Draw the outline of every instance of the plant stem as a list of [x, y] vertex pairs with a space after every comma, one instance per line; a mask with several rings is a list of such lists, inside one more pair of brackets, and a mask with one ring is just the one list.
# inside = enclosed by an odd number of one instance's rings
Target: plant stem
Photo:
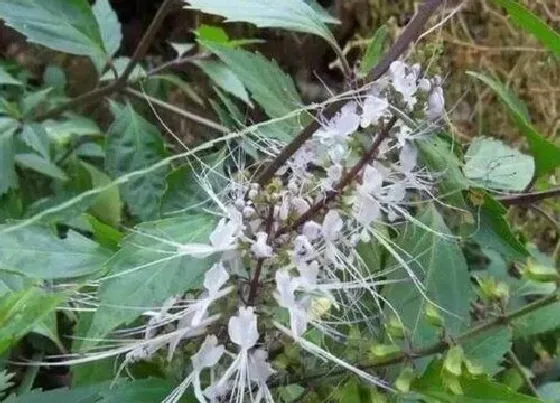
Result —
[[[526, 305], [508, 314], [504, 314], [494, 319], [475, 326], [454, 338], [455, 343], [460, 344], [465, 342], [487, 331], [498, 327], [507, 326], [516, 319], [531, 313], [539, 309], [550, 305], [560, 301], [560, 293], [556, 291], [551, 294]], [[411, 359], [417, 359], [445, 352], [450, 346], [448, 341], [442, 340], [426, 347], [405, 352], [401, 352], [388, 359], [373, 364], [363, 365], [355, 365], [358, 369], [367, 370], [389, 367], [388, 366], [404, 362]], [[327, 371], [323, 371], [310, 375], [303, 380], [299, 379], [278, 379], [270, 384], [271, 387], [286, 384], [293, 382], [302, 382], [319, 378], [339, 375], [347, 372], [343, 369], [334, 371], [332, 369]]]
[[328, 193], [323, 200], [321, 200], [313, 205], [296, 220], [290, 225], [280, 228], [275, 234], [275, 238], [282, 234], [296, 229], [310, 219], [331, 201], [347, 186], [351, 184], [365, 166], [373, 161], [382, 142], [389, 136], [389, 132], [396, 123], [397, 117], [393, 116], [385, 126], [381, 130], [367, 153], [364, 154], [358, 163], [351, 168], [341, 179], [339, 183], [334, 186], [334, 190]]
[[560, 196], [560, 188], [553, 189], [544, 191], [527, 193], [503, 196], [497, 197], [498, 201], [507, 206], [529, 204], [555, 197]]
[[[416, 14], [385, 55], [370, 72], [367, 77], [367, 82], [373, 82], [380, 78], [389, 68], [392, 62], [398, 59], [401, 54], [407, 49], [410, 44], [417, 39], [431, 15], [433, 15], [439, 6], [447, 0], [425, 0], [419, 8]], [[271, 161], [257, 177], [257, 183], [263, 186], [270, 181], [276, 172], [313, 134], [316, 130], [320, 128], [320, 116], [316, 116], [276, 157], [275, 159]], [[322, 111], [319, 112], [324, 118], [329, 119], [347, 102], [344, 100], [340, 100], [331, 104]]]
[[101, 99], [115, 92], [120, 91], [125, 88], [128, 78], [142, 58], [144, 57], [154, 39], [157, 32], [163, 23], [166, 16], [169, 12], [175, 0], [165, 0], [158, 10], [155, 16], [136, 49], [130, 61], [127, 65], [122, 75], [114, 82], [103, 87], [94, 89], [86, 93], [72, 99], [56, 107], [36, 116], [35, 120], [40, 121], [56, 117], [67, 110], [86, 105]]
[[227, 127], [189, 111], [182, 108], [177, 107], [159, 99], [155, 98], [131, 88], [124, 89], [124, 93], [135, 97], [139, 99], [147, 101], [147, 102], [174, 113], [184, 118], [195, 122], [201, 125], [214, 129], [223, 133], [229, 133], [230, 131]]
[[534, 385], [529, 376], [526, 372], [522, 364], [514, 352], [510, 351], [507, 355], [508, 358], [521, 377], [524, 381], [528, 389], [532, 395], [538, 397], [538, 393]]

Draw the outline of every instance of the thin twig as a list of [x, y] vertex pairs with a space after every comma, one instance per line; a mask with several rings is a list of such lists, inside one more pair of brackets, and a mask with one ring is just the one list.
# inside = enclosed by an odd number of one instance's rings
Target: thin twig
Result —
[[[514, 320], [524, 316], [544, 307], [551, 305], [560, 301], [560, 293], [558, 291], [526, 305], [521, 308], [510, 313], [502, 315], [473, 327], [454, 338], [454, 343], [460, 344], [470, 340], [492, 329], [510, 325]], [[448, 341], [442, 340], [426, 347], [405, 352], [401, 352], [386, 360], [372, 364], [362, 365], [355, 365], [358, 369], [369, 370], [383, 368], [412, 359], [417, 359], [444, 352], [451, 346]], [[294, 382], [304, 382], [315, 379], [331, 376], [339, 375], [348, 372], [343, 369], [334, 371], [331, 369], [311, 374], [302, 380], [300, 376], [292, 378], [288, 377], [277, 379], [269, 384], [270, 388]]]
[[500, 196], [496, 199], [506, 206], [530, 204], [554, 197], [560, 196], [560, 188], [553, 189], [544, 191], [519, 194]]
[[[368, 82], [373, 82], [380, 78], [389, 68], [392, 62], [398, 59], [401, 54], [405, 52], [409, 45], [417, 39], [428, 20], [445, 0], [425, 0], [418, 10], [416, 14], [382, 59], [369, 73], [366, 80]], [[319, 115], [303, 129], [301, 133], [294, 138], [264, 169], [258, 176], [257, 182], [262, 186], [269, 182], [277, 171], [313, 134], [316, 130], [320, 128], [320, 122]], [[331, 104], [322, 111], [319, 112], [324, 118], [329, 119], [347, 102], [344, 100], [340, 100]]]
[[196, 61], [201, 60], [207, 59], [211, 54], [207, 52], [198, 53], [193, 55], [186, 56], [179, 58], [163, 63], [160, 65], [155, 67], [147, 72], [147, 76], [151, 76], [163, 73], [167, 70], [175, 69], [189, 63], [192, 63]]
[[514, 352], [510, 351], [507, 355], [508, 359], [524, 381], [528, 389], [532, 395], [538, 397], [538, 393], [533, 383], [522, 364]]
[[35, 120], [40, 121], [56, 117], [66, 111], [77, 107], [86, 105], [101, 99], [115, 92], [117, 92], [125, 88], [128, 79], [136, 66], [146, 53], [154, 39], [157, 32], [163, 23], [166, 15], [168, 14], [175, 0], [165, 0], [158, 10], [155, 16], [136, 49], [130, 61], [121, 76], [114, 82], [103, 87], [94, 89], [86, 93], [72, 99], [56, 107], [36, 116]]
[[184, 118], [195, 122], [201, 125], [214, 129], [223, 133], [229, 133], [230, 129], [213, 121], [181, 108], [177, 107], [159, 99], [155, 98], [131, 88], [125, 88], [124, 93], [146, 101], [161, 108], [174, 113]]
[[397, 117], [393, 116], [385, 126], [381, 130], [381, 131], [374, 141], [368, 152], [363, 155], [359, 162], [350, 169], [333, 188], [333, 191], [326, 194], [325, 198], [315, 203], [296, 220], [290, 225], [280, 228], [275, 234], [275, 238], [282, 234], [296, 229], [310, 219], [336, 197], [336, 195], [343, 191], [345, 187], [352, 183], [364, 167], [374, 159], [382, 142], [389, 136], [390, 131], [397, 121]]

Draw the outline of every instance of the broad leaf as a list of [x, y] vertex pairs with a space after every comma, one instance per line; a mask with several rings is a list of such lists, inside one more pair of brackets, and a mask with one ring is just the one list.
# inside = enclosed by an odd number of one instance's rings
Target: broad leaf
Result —
[[[412, 223], [401, 229], [401, 235], [397, 242], [399, 249], [407, 252], [402, 258], [409, 266], [425, 290], [425, 296], [420, 293], [418, 286], [409, 281], [404, 283], [389, 286], [385, 293], [388, 303], [392, 305], [400, 316], [401, 320], [411, 333], [411, 341], [413, 345], [420, 348], [438, 340], [438, 330], [427, 322], [425, 315], [426, 307], [430, 302], [444, 309], [440, 314], [444, 317], [446, 331], [453, 335], [468, 327], [470, 322], [469, 307], [473, 293], [471, 288], [469, 272], [461, 249], [435, 208], [431, 205], [423, 205], [417, 218], [419, 224]], [[402, 267], [392, 274], [393, 278], [405, 278], [410, 277]]]
[[141, 379], [122, 383], [112, 389], [101, 389], [100, 394], [101, 398], [97, 403], [126, 403], [130, 402], [139, 403], [151, 403], [164, 401], [166, 397], [173, 390], [173, 386], [170, 382], [160, 379]]
[[38, 124], [30, 124], [24, 126], [21, 135], [21, 137], [25, 143], [25, 144], [38, 153], [44, 158], [48, 160], [50, 159], [50, 140], [48, 135], [46, 131], [42, 125]]
[[462, 345], [464, 352], [466, 358], [482, 366], [486, 373], [493, 374], [501, 370], [500, 364], [505, 354], [511, 350], [511, 340], [512, 336], [510, 328], [503, 327], [502, 328], [492, 329], [473, 338], [467, 341]]
[[0, 299], [0, 353], [4, 352], [12, 345], [31, 330], [38, 322], [55, 309], [67, 296], [56, 294], [48, 294], [43, 292], [37, 288], [30, 288], [24, 291], [7, 295]]
[[17, 121], [10, 118], [0, 118], [0, 196], [2, 195], [11, 189], [17, 188], [18, 184], [17, 174], [15, 171], [15, 159], [14, 134], [18, 126]]
[[89, 332], [90, 337], [97, 337], [105, 335], [118, 325], [128, 323], [145, 311], [142, 307], [152, 307], [161, 305], [167, 298], [201, 286], [204, 273], [212, 266], [212, 258], [198, 259], [178, 254], [173, 242], [181, 243], [194, 242], [207, 243], [209, 235], [215, 225], [215, 218], [206, 214], [198, 214], [140, 224], [135, 231], [123, 240], [121, 250], [107, 263], [109, 278], [102, 281], [99, 293], [101, 305], [95, 316]]
[[18, 230], [0, 233], [0, 267], [11, 270], [32, 278], [47, 279], [73, 278], [92, 274], [102, 269], [103, 265], [108, 258], [107, 252], [94, 242], [74, 231], [69, 231], [65, 239], [60, 239], [49, 229], [36, 226], [31, 226]]
[[[102, 221], [114, 227], [118, 227], [121, 219], [121, 203], [119, 190], [117, 186], [114, 186], [104, 191], [97, 196], [95, 202], [91, 205], [90, 210], [91, 213]], [[91, 183], [94, 188], [101, 187], [108, 185], [111, 181], [109, 177], [94, 166], [83, 162], [81, 163], [89, 173], [91, 178]]]
[[535, 163], [533, 157], [525, 155], [496, 139], [481, 137], [476, 137], [472, 141], [470, 146], [465, 155], [465, 162], [463, 169], [465, 176], [477, 185], [481, 187], [497, 190], [521, 192], [528, 186], [532, 179], [535, 171]]
[[64, 181], [68, 180], [67, 174], [59, 167], [42, 156], [36, 154], [30, 153], [24, 153], [20, 154], [16, 154], [15, 159], [16, 163], [21, 166], [42, 174], [59, 180]]
[[[163, 141], [157, 128], [152, 125], [137, 113], [130, 104], [122, 105], [112, 102], [111, 107], [115, 120], [107, 132], [106, 141], [106, 170], [115, 178], [130, 172], [145, 168], [159, 162], [166, 154]], [[133, 214], [143, 220], [158, 218], [161, 200], [165, 187], [165, 178], [166, 168], [152, 172], [132, 180], [122, 187], [122, 195]]]
[[224, 90], [228, 92], [252, 106], [249, 96], [245, 87], [236, 75], [224, 63], [208, 60], [201, 60], [194, 62], [198, 67], [207, 74], [214, 83]]
[[110, 387], [109, 383], [99, 384], [70, 389], [63, 388], [45, 391], [33, 390], [18, 396], [10, 395], [4, 403], [70, 403], [96, 403], [100, 397], [100, 391]]
[[26, 36], [29, 41], [34, 42], [55, 50], [72, 54], [100, 57], [106, 53], [103, 44], [98, 24], [91, 9], [86, 0], [1, 0], [0, 5], [0, 17], [9, 26]]
[[108, 56], [113, 56], [118, 50], [120, 46], [122, 38], [121, 26], [119, 22], [118, 17], [114, 10], [111, 7], [109, 0], [97, 0], [92, 9], [98, 25], [99, 27], [101, 38], [106, 52]]
[[551, 50], [558, 56], [560, 56], [560, 34], [550, 27], [542, 20], [534, 14], [527, 8], [525, 6], [514, 0], [492, 0], [497, 4], [505, 8], [512, 19], [521, 27], [526, 31], [534, 35], [540, 42]]
[[513, 323], [514, 337], [526, 337], [554, 330], [560, 327], [560, 302], [540, 308], [515, 320]]
[[498, 403], [502, 402], [507, 403], [513, 402], [520, 403], [540, 403], [539, 399], [520, 394], [510, 389], [504, 384], [492, 381], [485, 375], [475, 377], [464, 373], [458, 378], [463, 393], [460, 395], [455, 394], [445, 386], [445, 381], [442, 376], [443, 370], [442, 360], [438, 360], [431, 363], [421, 378], [412, 383], [411, 388], [431, 401], [445, 403]]
[[486, 84], [498, 95], [500, 99], [508, 108], [516, 124], [522, 133], [527, 139], [531, 153], [535, 159], [536, 175], [539, 176], [552, 170], [560, 165], [560, 148], [542, 136], [531, 124], [526, 109], [522, 105], [521, 101], [506, 87], [500, 82], [480, 73], [470, 71], [466, 73], [478, 79]]
[[205, 13], [219, 15], [226, 18], [226, 22], [248, 22], [260, 27], [282, 28], [288, 30], [313, 34], [322, 37], [331, 44], [337, 43], [325, 23], [332, 23], [333, 19], [324, 12], [316, 12], [318, 6], [312, 7], [301, 0], [261, 0], [257, 2], [250, 0], [188, 0], [189, 8], [197, 9]]

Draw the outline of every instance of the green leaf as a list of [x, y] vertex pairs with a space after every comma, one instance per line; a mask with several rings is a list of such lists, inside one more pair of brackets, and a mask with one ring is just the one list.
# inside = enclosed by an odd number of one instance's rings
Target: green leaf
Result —
[[531, 153], [535, 159], [536, 175], [539, 176], [548, 172], [554, 169], [560, 165], [560, 148], [542, 136], [531, 124], [526, 109], [522, 107], [521, 101], [506, 87], [500, 82], [491, 78], [484, 74], [468, 71], [467, 74], [478, 79], [486, 84], [495, 92], [508, 108], [516, 124], [522, 133], [527, 139]]
[[[470, 275], [461, 249], [456, 240], [447, 238], [452, 235], [434, 206], [425, 204], [416, 218], [420, 224], [411, 223], [402, 229], [397, 245], [400, 250], [406, 251], [407, 255], [402, 257], [418, 279], [423, 284], [428, 301], [411, 281], [388, 286], [385, 292], [385, 297], [399, 315], [403, 323], [411, 332], [410, 342], [419, 348], [438, 341], [438, 329], [430, 325], [424, 317], [426, 305], [430, 302], [444, 309], [441, 313], [445, 320], [446, 331], [451, 335], [456, 334], [468, 327], [470, 321], [469, 306], [473, 294], [470, 283]], [[389, 277], [401, 279], [410, 277], [402, 267]]]
[[20, 154], [16, 154], [15, 159], [16, 163], [21, 166], [32, 170], [55, 179], [63, 181], [67, 181], [68, 177], [64, 171], [54, 164], [40, 155], [29, 153], [24, 153]]
[[73, 278], [92, 274], [101, 269], [108, 258], [107, 252], [94, 242], [73, 231], [69, 231], [65, 239], [61, 239], [54, 235], [50, 229], [36, 226], [31, 226], [18, 230], [0, 233], [0, 267], [11, 270], [32, 278], [43, 279]]
[[101, 305], [95, 316], [88, 336], [94, 338], [103, 336], [120, 324], [127, 323], [133, 320], [145, 310], [137, 307], [158, 306], [169, 297], [201, 286], [204, 273], [211, 267], [213, 258], [196, 259], [176, 253], [176, 248], [168, 241], [181, 243], [194, 242], [207, 243], [210, 232], [215, 228], [215, 218], [206, 214], [194, 214], [170, 219], [143, 223], [138, 226], [137, 230], [124, 239], [120, 250], [107, 264], [110, 277], [102, 282], [99, 293]]
[[63, 388], [45, 391], [33, 390], [18, 396], [10, 395], [4, 403], [70, 403], [96, 403], [100, 396], [100, 390], [106, 389], [110, 387], [109, 383], [104, 384], [98, 384], [85, 387], [75, 388], [71, 389]]
[[484, 137], [476, 137], [472, 141], [465, 155], [465, 162], [463, 169], [465, 176], [477, 185], [481, 187], [497, 190], [521, 192], [528, 186], [534, 176], [535, 168], [535, 163], [533, 157], [525, 155], [498, 140]]
[[48, 135], [46, 131], [42, 125], [38, 124], [29, 124], [24, 126], [22, 131], [21, 136], [24, 142], [31, 148], [38, 153], [44, 158], [48, 160], [50, 159], [50, 140]]
[[1, 196], [10, 190], [18, 187], [18, 178], [15, 169], [15, 159], [14, 134], [18, 126], [17, 121], [10, 118], [4, 118], [0, 117], [0, 196]]
[[6, 371], [8, 370], [4, 370], [0, 372], [0, 399], [4, 398], [5, 396], [5, 391], [12, 387], [15, 383], [15, 380], [13, 380], [15, 373], [10, 373]]
[[47, 102], [52, 92], [52, 88], [47, 88], [42, 90], [36, 91], [27, 92], [23, 98], [20, 102], [20, 107], [24, 117], [30, 117], [37, 107]]
[[0, 85], [16, 85], [20, 86], [24, 85], [22, 82], [16, 79], [4, 69], [0, 66]]
[[463, 390], [463, 395], [458, 395], [446, 388], [445, 381], [442, 376], [443, 365], [441, 360], [431, 362], [422, 377], [412, 382], [411, 389], [421, 394], [430, 401], [435, 401], [443, 403], [498, 403], [502, 402], [507, 403], [513, 402], [520, 403], [539, 403], [540, 400], [513, 391], [503, 384], [491, 380], [486, 376], [473, 376], [463, 371], [463, 375], [457, 378]]
[[551, 50], [558, 56], [560, 56], [560, 35], [555, 30], [534, 14], [527, 8], [518, 2], [513, 0], [492, 0], [497, 4], [505, 8], [513, 21], [526, 31], [534, 35], [540, 42]]
[[26, 36], [29, 41], [34, 42], [55, 50], [72, 54], [83, 55], [98, 57], [105, 53], [98, 25], [87, 0], [4, 0], [0, 4], [0, 16], [6, 24]]
[[31, 330], [42, 319], [56, 308], [66, 297], [65, 295], [44, 293], [39, 288], [30, 288], [24, 291], [7, 295], [0, 299], [0, 353], [4, 352], [12, 345]]
[[194, 63], [217, 84], [221, 88], [247, 103], [252, 108], [252, 104], [249, 98], [246, 88], [233, 71], [228, 68], [224, 63], [210, 60], [199, 60]]
[[505, 217], [507, 210], [504, 206], [493, 198], [490, 194], [483, 192], [483, 204], [478, 208], [472, 210], [473, 216], [478, 217], [477, 225], [472, 235], [472, 239], [486, 248], [494, 249], [502, 254], [508, 262], [528, 256], [529, 252], [513, 233], [510, 226]]
[[108, 56], [113, 56], [119, 49], [122, 39], [121, 25], [120, 25], [117, 14], [115, 12], [111, 7], [109, 0], [97, 0], [95, 4], [93, 5], [92, 10], [98, 24], [102, 41], [106, 52]]
[[141, 379], [122, 383], [111, 389], [100, 389], [100, 394], [101, 398], [97, 403], [151, 403], [164, 401], [167, 395], [173, 390], [173, 386], [170, 382], [160, 379]]
[[387, 39], [388, 33], [388, 29], [387, 25], [381, 25], [376, 31], [369, 43], [366, 52], [362, 58], [360, 65], [360, 74], [363, 76], [367, 76], [370, 71], [377, 62], [381, 56], [383, 51], [383, 48]]
[[321, 37], [331, 44], [337, 43], [325, 23], [333, 23], [332, 17], [326, 17], [324, 12], [319, 13], [312, 7], [301, 0], [261, 0], [257, 2], [250, 0], [188, 0], [190, 7], [201, 11], [205, 13], [219, 15], [226, 18], [226, 22], [248, 22], [260, 27], [281, 28], [293, 31], [313, 34]]
[[[214, 43], [204, 43], [211, 51], [218, 55], [223, 62], [230, 68], [249, 91], [252, 97], [263, 109], [270, 118], [280, 118], [293, 113], [294, 110], [302, 107], [303, 103], [290, 76], [283, 72], [274, 61], [270, 61], [260, 54], [232, 48]], [[283, 140], [290, 140], [291, 134], [300, 130], [301, 124], [296, 116], [263, 129], [263, 135], [279, 138]], [[272, 126], [276, 126], [274, 131]]]
[[[164, 144], [157, 128], [152, 125], [137, 113], [129, 103], [123, 105], [113, 102], [110, 107], [116, 119], [108, 130], [106, 138], [106, 170], [115, 178], [130, 172], [145, 168], [158, 162], [166, 156]], [[156, 219], [159, 215], [161, 201], [165, 187], [165, 181], [166, 167], [154, 172], [132, 180], [122, 187], [122, 197], [129, 207], [133, 215], [137, 216], [142, 220]]]
[[[121, 201], [118, 186], [114, 186], [99, 194], [96, 198], [95, 202], [90, 206], [90, 213], [102, 221], [114, 227], [118, 227], [121, 220]], [[94, 188], [101, 187], [108, 185], [111, 181], [109, 177], [94, 166], [83, 162], [81, 163], [89, 173], [91, 178], [91, 183]]]
[[514, 336], [523, 338], [542, 333], [554, 330], [560, 327], [560, 315], [558, 314], [560, 311], [560, 302], [540, 308], [526, 315], [517, 319], [513, 323]]
[[494, 374], [498, 372], [502, 369], [500, 365], [504, 355], [511, 350], [511, 342], [512, 334], [510, 329], [506, 327], [500, 327], [502, 328], [492, 329], [468, 340], [462, 345], [466, 358], [473, 361], [476, 364], [482, 365], [483, 369], [490, 374]]
[[442, 138], [434, 136], [427, 139], [417, 140], [415, 142], [420, 152], [420, 156], [423, 162], [437, 178], [437, 182], [439, 189], [439, 196], [449, 201], [458, 206], [463, 207], [465, 203], [462, 196], [462, 191], [467, 190], [470, 186], [469, 182], [462, 173], [459, 160], [452, 150], [449, 144]]

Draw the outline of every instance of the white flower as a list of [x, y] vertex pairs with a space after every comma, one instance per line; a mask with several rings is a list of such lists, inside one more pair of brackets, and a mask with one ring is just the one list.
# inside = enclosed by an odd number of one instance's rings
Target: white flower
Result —
[[328, 241], [333, 241], [337, 239], [340, 235], [340, 233], [343, 227], [343, 222], [338, 211], [334, 210], [330, 210], [325, 216], [323, 221], [322, 228], [323, 237]]
[[427, 119], [431, 120], [435, 120], [443, 116], [445, 109], [445, 102], [444, 97], [443, 90], [440, 86], [436, 86], [431, 92], [428, 97], [425, 111], [425, 115]]
[[388, 101], [384, 98], [380, 98], [376, 96], [370, 95], [365, 100], [363, 105], [363, 109], [360, 124], [362, 128], [367, 128], [372, 124], [377, 122], [387, 112], [389, 105]]
[[319, 139], [322, 144], [333, 145], [345, 141], [347, 137], [356, 131], [360, 124], [360, 117], [357, 113], [357, 104], [354, 102], [350, 102], [342, 107], [340, 111], [336, 113], [334, 117], [330, 119], [328, 123], [323, 127], [315, 132], [313, 136]]
[[418, 68], [413, 67], [412, 70], [406, 63], [399, 61], [395, 61], [391, 63], [390, 68], [391, 81], [394, 89], [401, 94], [409, 109], [413, 108], [417, 101], [414, 96], [418, 88], [417, 85], [417, 72]]
[[322, 226], [318, 223], [314, 221], [306, 221], [303, 226], [302, 233], [309, 241], [313, 241], [321, 237]]
[[259, 337], [257, 329], [257, 317], [252, 307], [239, 307], [238, 315], [230, 318], [228, 326], [228, 332], [231, 341], [240, 346], [242, 350], [248, 350], [254, 346], [257, 342]]
[[260, 231], [256, 233], [256, 239], [252, 245], [251, 250], [254, 254], [256, 258], [267, 258], [272, 256], [273, 250], [271, 246], [267, 245], [268, 234], [264, 231]]
[[262, 349], [258, 349], [248, 355], [248, 376], [249, 380], [255, 382], [258, 386], [256, 395], [253, 399], [253, 401], [259, 403], [264, 398], [265, 402], [270, 403], [274, 401], [267, 384], [268, 378], [275, 372], [267, 361], [268, 357], [268, 353]]
[[286, 270], [278, 270], [275, 275], [276, 285], [276, 290], [275, 297], [279, 305], [287, 309], [289, 313], [292, 333], [295, 337], [304, 334], [307, 327], [307, 309], [309, 306], [305, 297], [302, 301], [297, 301], [295, 295], [295, 291], [298, 284], [298, 280], [290, 276]]
[[307, 211], [310, 207], [309, 203], [304, 199], [301, 197], [295, 197], [291, 202], [294, 209], [298, 214], [302, 214]]
[[192, 355], [191, 359], [193, 367], [192, 373], [183, 380], [183, 381], [171, 394], [167, 396], [163, 403], [177, 403], [191, 384], [193, 384], [194, 394], [198, 401], [202, 403], [207, 403], [201, 388], [200, 373], [205, 369], [214, 367], [223, 355], [224, 351], [224, 345], [218, 345], [218, 341], [216, 335], [207, 335], [198, 352]]
[[322, 179], [321, 184], [323, 191], [329, 191], [333, 190], [333, 186], [340, 181], [342, 175], [343, 167], [338, 164], [333, 164], [327, 168], [327, 177]]
[[417, 151], [416, 147], [409, 142], [407, 142], [402, 148], [399, 155], [399, 170], [403, 173], [409, 173], [413, 171], [416, 166], [417, 162]]

